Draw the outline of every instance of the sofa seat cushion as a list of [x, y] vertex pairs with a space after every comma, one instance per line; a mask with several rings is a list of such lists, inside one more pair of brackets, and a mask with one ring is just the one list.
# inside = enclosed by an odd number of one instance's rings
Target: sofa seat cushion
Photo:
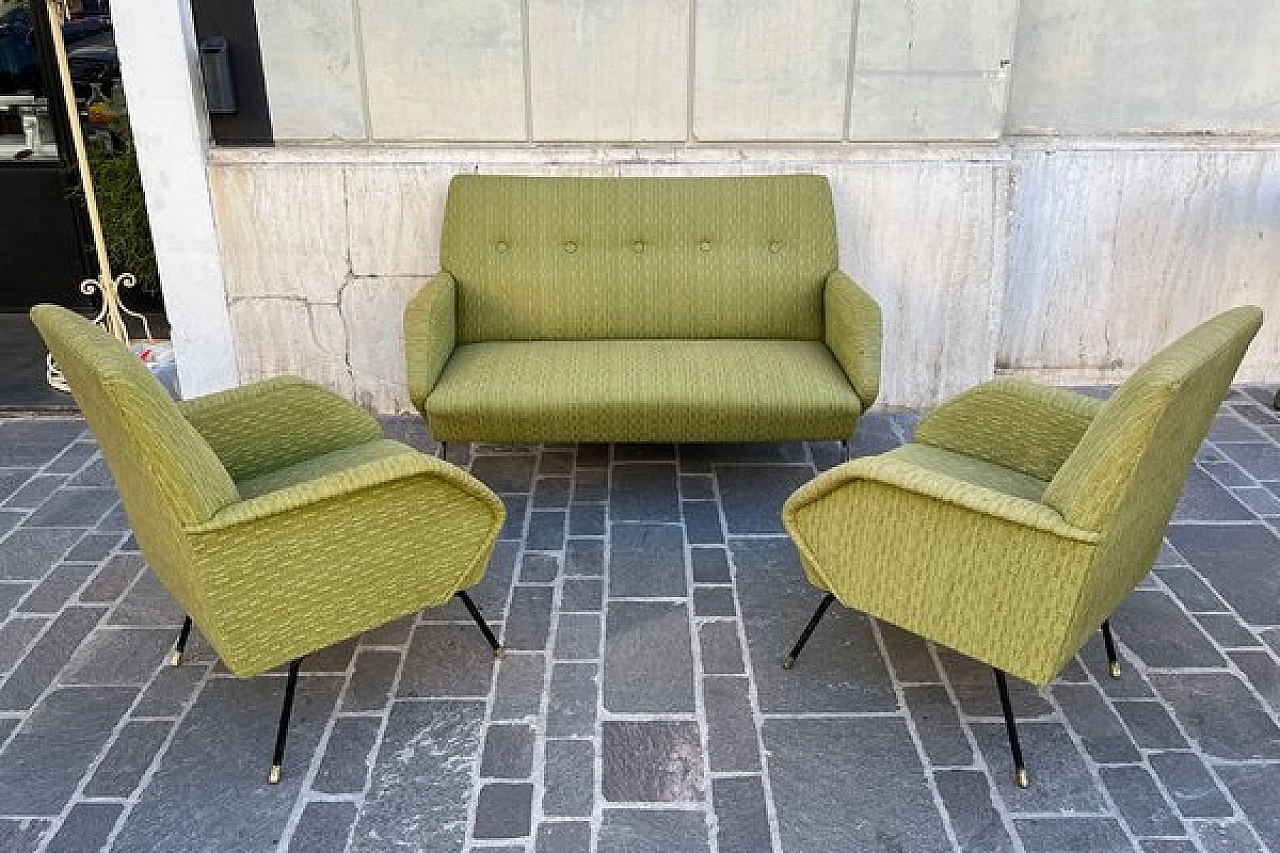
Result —
[[488, 342], [457, 346], [425, 406], [436, 439], [514, 443], [556, 441], [575, 442], [700, 442], [835, 439], [850, 437], [861, 409], [860, 401], [829, 349], [820, 341], [769, 340], [596, 340], [588, 341]]

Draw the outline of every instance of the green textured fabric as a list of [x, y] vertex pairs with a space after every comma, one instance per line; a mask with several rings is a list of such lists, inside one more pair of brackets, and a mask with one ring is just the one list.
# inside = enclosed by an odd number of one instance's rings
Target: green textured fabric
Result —
[[929, 414], [917, 428], [914, 441], [994, 463], [1042, 480], [1050, 480], [1073, 451], [1103, 404], [1099, 401], [1064, 389], [1042, 386], [1016, 379], [997, 379], [966, 391]]
[[763, 338], [820, 340], [823, 336], [823, 285], [838, 262], [834, 213], [827, 179], [811, 175], [709, 178], [592, 178], [459, 175], [452, 180], [445, 211], [440, 265], [457, 279], [457, 341], [632, 339], [661, 338]]
[[846, 274], [837, 270], [828, 275], [824, 288], [824, 340], [842, 367], [859, 397], [864, 411], [871, 408], [878, 396], [880, 387], [882, 324], [880, 308], [873, 298]]
[[556, 341], [467, 344], [458, 347], [425, 406], [434, 435], [439, 439], [501, 442], [544, 441], [607, 442], [652, 441], [671, 442], [833, 439], [849, 437], [860, 412], [860, 400], [827, 347], [819, 341], [648, 340], [644, 341]]
[[411, 448], [393, 440], [381, 439], [361, 443], [325, 453], [249, 478], [236, 480], [236, 486], [242, 500], [246, 500], [308, 482], [325, 475], [349, 469], [375, 460], [407, 453], [417, 453]]
[[[248, 677], [407, 614], [438, 604], [479, 580], [506, 514], [500, 499], [466, 472], [382, 438], [375, 421], [345, 400], [301, 380], [276, 380], [180, 405], [171, 400], [138, 359], [105, 332], [74, 313], [52, 306], [38, 306], [31, 313], [101, 446], [146, 561], [234, 674]], [[218, 457], [221, 453], [243, 477], [235, 483]]]
[[951, 478], [996, 492], [1031, 501], [1040, 501], [1048, 482], [1026, 474], [1018, 470], [985, 461], [980, 458], [946, 450], [920, 443], [912, 443], [883, 454], [883, 458], [905, 462], [917, 468], [933, 471]]
[[1004, 380], [982, 386], [941, 407], [921, 424], [918, 444], [835, 467], [799, 490], [785, 503], [783, 522], [796, 543], [809, 580], [845, 603], [1027, 680], [1046, 684], [1150, 569], [1193, 457], [1263, 316], [1257, 308], [1241, 308], [1213, 318], [1155, 356], [1103, 404], [1073, 394]]
[[210, 446], [232, 479], [238, 482], [352, 445], [381, 439], [382, 432], [377, 420], [362, 410], [345, 402], [320, 386], [297, 377], [284, 376], [178, 403], [179, 410]]
[[406, 308], [404, 318], [404, 332], [407, 360], [409, 392], [412, 403], [421, 411], [454, 349], [456, 342], [456, 284], [449, 272], [439, 272], [415, 295]]
[[742, 441], [846, 438], [879, 393], [881, 318], [875, 300], [839, 271], [832, 200], [826, 178], [810, 175], [709, 178], [544, 178], [462, 175], [451, 182], [443, 229], [440, 273], [413, 298], [404, 315], [410, 399], [429, 421], [435, 438], [459, 441]]

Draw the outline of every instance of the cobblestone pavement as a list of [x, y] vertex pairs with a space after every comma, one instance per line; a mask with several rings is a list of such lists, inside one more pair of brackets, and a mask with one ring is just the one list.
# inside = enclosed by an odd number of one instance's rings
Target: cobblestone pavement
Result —
[[[784, 495], [839, 459], [836, 443], [723, 446], [456, 447], [456, 458], [505, 497], [511, 517], [476, 599], [501, 629], [510, 653], [499, 665], [457, 604], [387, 626], [306, 660], [282, 785], [264, 783], [284, 679], [278, 673], [246, 681], [229, 677], [199, 640], [180, 669], [162, 665], [182, 615], [142, 563], [94, 443], [75, 419], [0, 420], [0, 851], [386, 851], [390, 850], [648, 853], [788, 851], [1249, 851], [1280, 847], [1280, 423], [1262, 391], [1235, 391], [1191, 475], [1159, 565], [1113, 619], [1125, 666], [1122, 680], [1109, 679], [1097, 637], [1045, 692], [1014, 685], [1033, 787], [1015, 789], [990, 670], [857, 613], [834, 607], [792, 673], [778, 664], [821, 594], [807, 586], [777, 517]], [[872, 415], [860, 425], [855, 451], [877, 453], [907, 438], [913, 417]], [[416, 420], [395, 419], [389, 433], [428, 447]]]

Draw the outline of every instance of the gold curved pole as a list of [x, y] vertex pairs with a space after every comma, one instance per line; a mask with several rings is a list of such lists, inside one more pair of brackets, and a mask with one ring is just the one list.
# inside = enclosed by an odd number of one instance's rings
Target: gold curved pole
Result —
[[[101, 294], [103, 305], [94, 321], [106, 329], [111, 335], [127, 345], [130, 341], [125, 315], [140, 319], [146, 340], [152, 339], [148, 322], [144, 316], [125, 307], [120, 300], [120, 288], [133, 287], [137, 278], [131, 273], [123, 273], [117, 277], [113, 277], [106, 247], [97, 198], [72, 81], [61, 24], [68, 18], [64, 0], [45, 0], [62, 96], [69, 121], [73, 146], [87, 208], [99, 271], [98, 278], [88, 278], [80, 283], [80, 291], [86, 295]], [[47, 359], [47, 380], [52, 387], [65, 391], [69, 390], [51, 355]]]

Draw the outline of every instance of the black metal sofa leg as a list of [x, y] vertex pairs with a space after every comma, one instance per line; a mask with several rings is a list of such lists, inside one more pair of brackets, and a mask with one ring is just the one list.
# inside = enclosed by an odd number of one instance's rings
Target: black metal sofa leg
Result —
[[834, 594], [828, 593], [821, 602], [805, 627], [797, 641], [783, 662], [783, 668], [791, 669], [815, 629], [829, 607], [835, 600]]
[[465, 591], [459, 591], [455, 594], [463, 603], [473, 619], [484, 635], [493, 650], [495, 659], [502, 660], [505, 656], [505, 650], [487, 623], [479, 609]]
[[1018, 787], [1026, 788], [1029, 784], [1015, 718], [1013, 713], [1005, 674], [1002, 670], [994, 669], [998, 689], [1011, 750], [1015, 767], [1015, 781]]
[[283, 701], [281, 709], [271, 767], [268, 776], [268, 784], [279, 784], [282, 776], [283, 762], [289, 725], [297, 682], [302, 658], [298, 658], [290, 662]]

